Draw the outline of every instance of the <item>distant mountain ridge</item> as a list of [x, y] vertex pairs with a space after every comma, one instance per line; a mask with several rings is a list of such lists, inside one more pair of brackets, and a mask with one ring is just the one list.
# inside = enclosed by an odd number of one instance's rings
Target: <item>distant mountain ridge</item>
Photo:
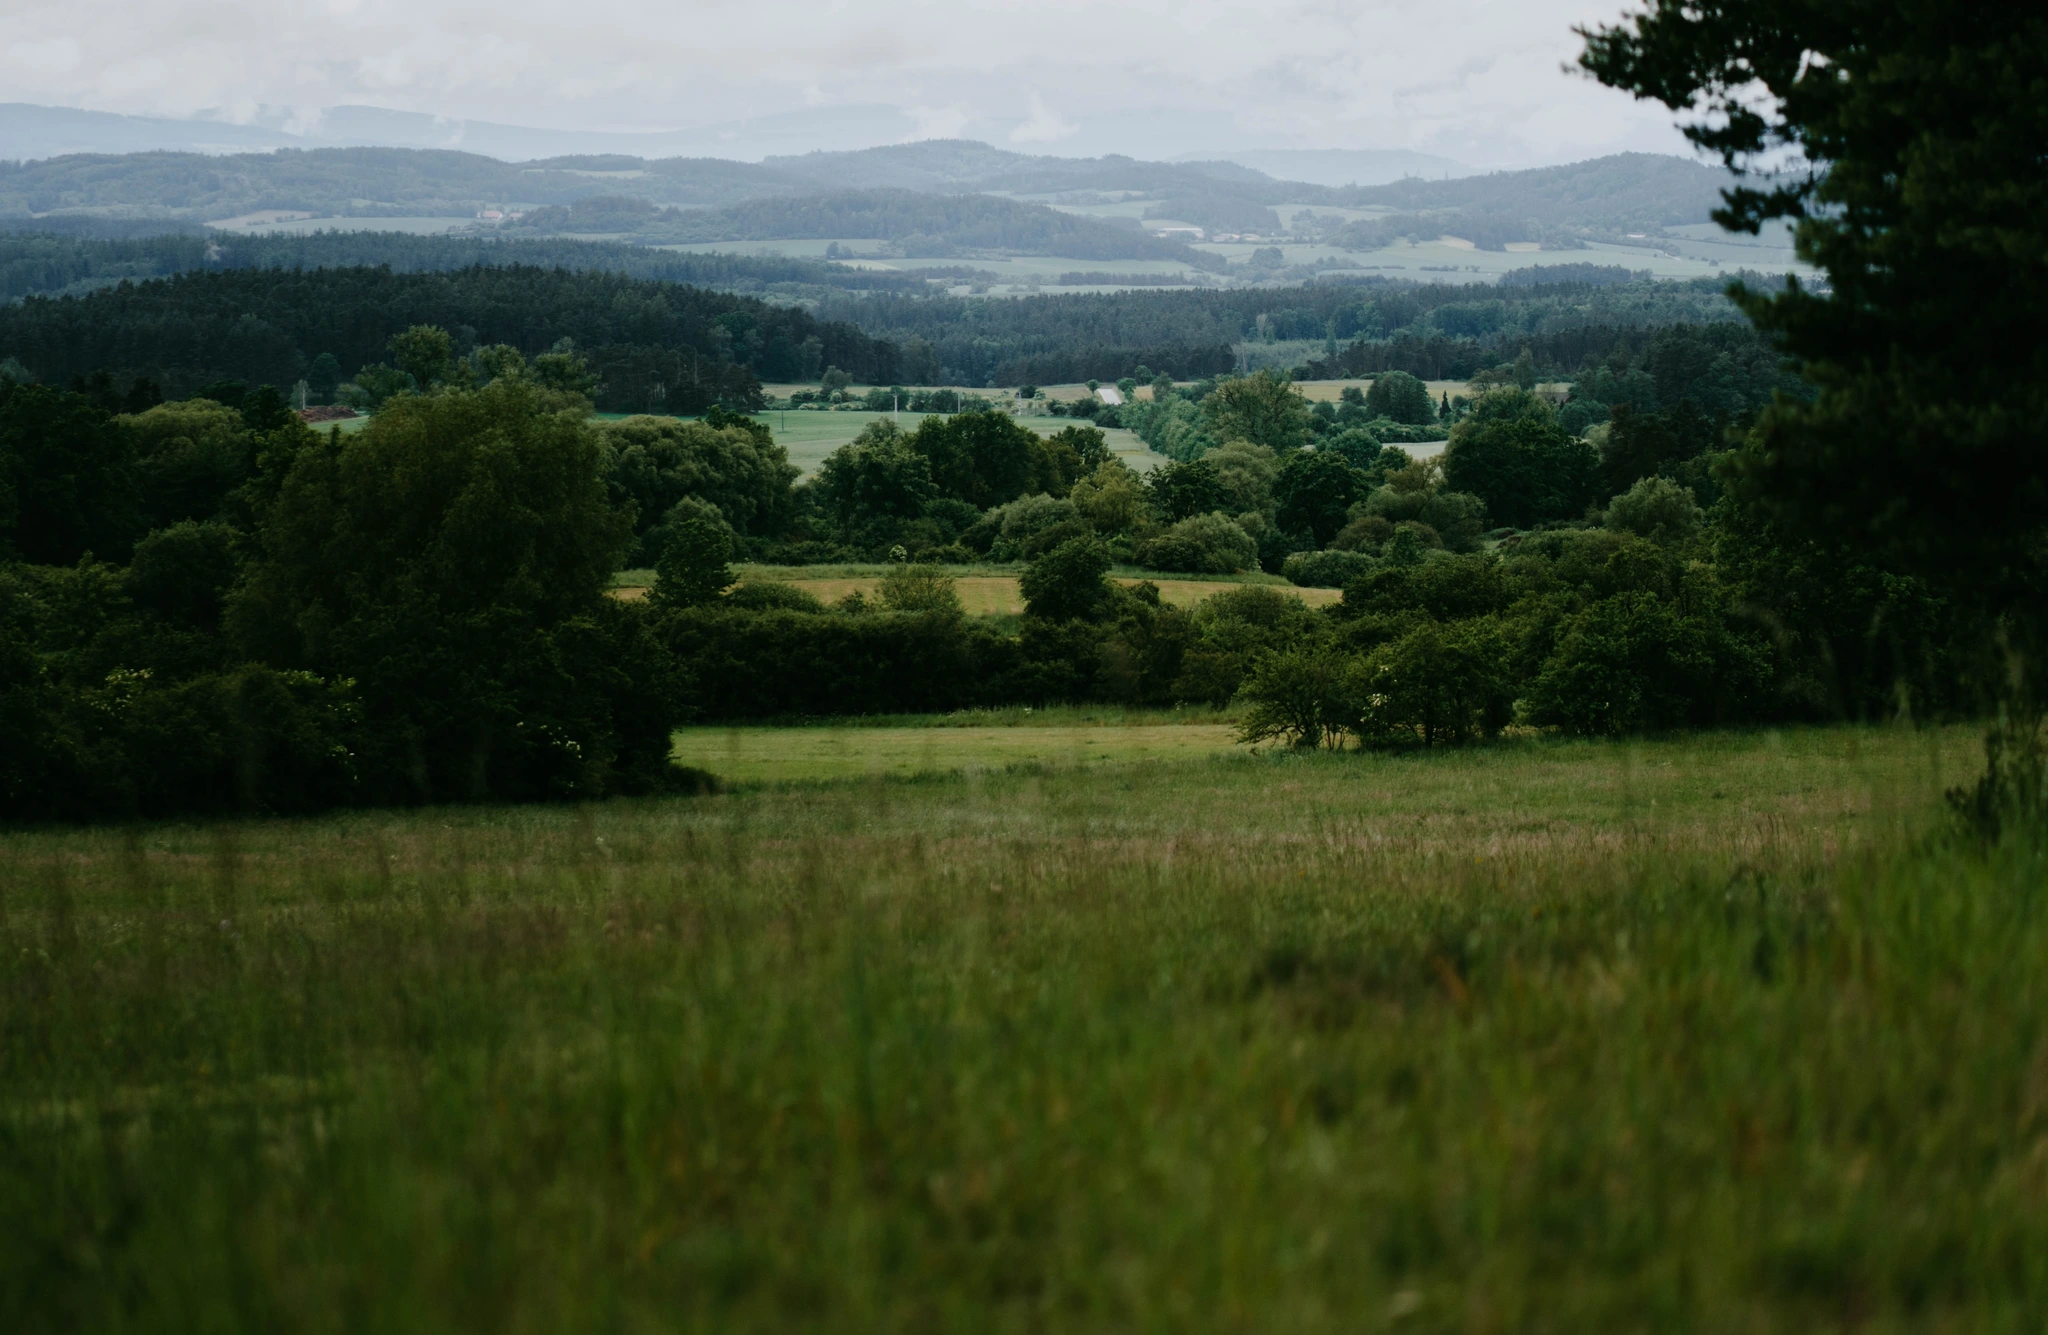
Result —
[[[1408, 179], [1366, 187], [1285, 181], [1228, 161], [1150, 162], [1117, 155], [1086, 159], [1033, 156], [969, 140], [929, 140], [855, 151], [786, 155], [751, 164], [718, 158], [649, 159], [626, 155], [573, 155], [519, 164], [448, 149], [340, 148], [217, 155], [159, 152], [0, 162], [0, 224], [17, 228], [45, 215], [190, 223], [294, 213], [318, 218], [469, 217], [488, 210], [511, 213], [584, 205], [603, 198], [637, 201], [652, 209], [732, 209], [765, 201], [817, 200], [849, 191], [909, 191], [928, 198], [1008, 196], [1014, 203], [1082, 208], [1136, 201], [1132, 213], [1233, 231], [1274, 231], [1272, 205], [1288, 204], [1381, 209], [1405, 219], [1406, 234], [1427, 235], [1440, 217], [1464, 221], [1437, 230], [1460, 235], [1484, 222], [1488, 235], [1569, 245], [1705, 221], [1732, 177], [1691, 159], [1635, 153], [1561, 166], [1443, 180]], [[1046, 235], [1065, 228], [1074, 238], [1111, 224], [1044, 211], [1031, 226]], [[1330, 239], [1359, 250], [1387, 224], [1366, 218]], [[697, 224], [671, 217], [660, 228], [671, 240], [696, 236]], [[1140, 258], [1095, 247], [1075, 259]], [[989, 206], [977, 205], [976, 227], [992, 226]], [[639, 225], [571, 230], [639, 232]], [[917, 205], [935, 218], [945, 207]]]
[[812, 148], [848, 149], [911, 139], [917, 134], [917, 120], [897, 107], [866, 105], [804, 110], [680, 130], [640, 132], [555, 130], [352, 105], [330, 107], [308, 118], [285, 108], [260, 108], [252, 120], [241, 121], [206, 115], [187, 118], [152, 117], [20, 103], [0, 103], [0, 160], [34, 160], [63, 156], [154, 151], [219, 154], [292, 148], [381, 147], [460, 150], [517, 162], [573, 155], [622, 154], [651, 158], [718, 156], [742, 160]]

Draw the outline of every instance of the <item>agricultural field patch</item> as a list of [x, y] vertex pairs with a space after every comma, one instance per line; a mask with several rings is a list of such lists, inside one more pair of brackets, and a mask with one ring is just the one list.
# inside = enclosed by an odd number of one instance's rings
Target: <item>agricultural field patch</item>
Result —
[[[873, 600], [881, 582], [880, 570], [872, 574], [808, 574], [805, 567], [778, 567], [773, 575], [751, 573], [749, 567], [739, 567], [741, 581], [785, 583], [809, 593], [828, 605], [856, 593]], [[1025, 610], [1017, 576], [1010, 574], [982, 574], [965, 572], [954, 573], [955, 589], [968, 615], [1018, 615]], [[1190, 608], [1212, 596], [1254, 582], [1249, 580], [1205, 579], [1149, 572], [1111, 576], [1127, 587], [1149, 580], [1158, 587], [1162, 604]], [[615, 582], [618, 597], [630, 601], [643, 597], [654, 581], [651, 570], [622, 571]], [[1314, 606], [1326, 606], [1341, 599], [1341, 590], [1321, 588], [1299, 588], [1276, 580], [1269, 586]]]
[[[801, 411], [773, 410], [759, 415], [769, 424], [777, 442], [789, 452], [790, 461], [810, 477], [833, 451], [853, 440], [869, 423], [894, 417], [906, 431], [913, 430], [928, 415], [911, 413], [894, 414], [859, 411]], [[1168, 461], [1153, 452], [1128, 429], [1105, 430], [1108, 446], [1117, 457], [1143, 474]], [[1070, 419], [1021, 414], [1017, 421], [1044, 436], [1076, 424]], [[962, 392], [989, 394], [986, 390]]]

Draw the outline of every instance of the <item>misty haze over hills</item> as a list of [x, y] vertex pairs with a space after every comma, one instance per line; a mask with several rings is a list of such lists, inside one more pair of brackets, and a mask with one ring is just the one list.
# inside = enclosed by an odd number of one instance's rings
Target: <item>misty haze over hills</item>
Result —
[[[288, 108], [262, 108], [244, 121], [218, 116], [163, 118], [16, 103], [0, 104], [0, 160], [30, 161], [77, 154], [117, 154], [158, 151], [218, 154], [260, 152], [285, 148], [385, 147], [456, 150], [516, 163], [579, 155], [623, 155], [648, 159], [712, 157], [746, 162], [818, 152], [846, 152], [929, 139], [962, 137], [970, 128], [996, 139], [995, 127], [933, 125], [901, 109], [881, 104], [810, 109], [681, 130], [639, 133], [544, 129], [361, 106], [336, 106], [307, 117]], [[1179, 153], [1173, 162], [1228, 161], [1280, 178], [1330, 186], [1383, 184], [1411, 176], [1439, 179], [1471, 174], [1474, 168], [1438, 155], [1395, 149], [1311, 149], [1255, 147]], [[1140, 142], [1157, 138], [1148, 125], [1134, 122], [1126, 138]], [[1214, 127], [1219, 142], [1238, 142], [1237, 134], [1221, 123]]]

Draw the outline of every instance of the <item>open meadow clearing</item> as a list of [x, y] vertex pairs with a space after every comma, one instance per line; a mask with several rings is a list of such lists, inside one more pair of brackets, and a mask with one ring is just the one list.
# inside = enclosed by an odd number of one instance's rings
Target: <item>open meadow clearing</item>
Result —
[[[879, 420], [896, 420], [906, 432], [915, 430], [930, 414], [902, 413], [898, 414], [857, 411], [796, 411], [772, 410], [757, 415], [770, 426], [776, 441], [788, 451], [790, 462], [802, 470], [803, 476], [812, 476], [831, 453], [851, 441], [868, 425]], [[1112, 429], [1104, 432], [1111, 453], [1142, 474], [1166, 462], [1128, 430]], [[1070, 419], [1025, 415], [1015, 420], [1044, 437], [1074, 424]]]
[[[2038, 853], [1972, 855], [1917, 841], [1977, 758], [1968, 732], [1834, 728], [1604, 744], [1534, 742], [1428, 756], [1296, 755], [979, 766], [903, 781], [844, 770], [809, 729], [741, 730], [736, 757], [814, 756], [810, 772], [719, 796], [582, 806], [441, 808], [289, 820], [9, 832], [0, 933], [0, 1319], [10, 1329], [1178, 1329], [2020, 1329], [2048, 1296], [2048, 934]], [[1003, 759], [960, 719], [884, 725]]]
[[[806, 567], [741, 567], [737, 568], [742, 582], [786, 584], [813, 595], [828, 606], [856, 593], [871, 601], [878, 595], [883, 568], [820, 567], [815, 574]], [[1217, 594], [1254, 582], [1299, 598], [1311, 606], [1327, 606], [1341, 599], [1341, 590], [1324, 588], [1299, 588], [1275, 581], [1236, 579], [1202, 579], [1149, 573], [1114, 575], [1115, 582], [1129, 587], [1148, 581], [1156, 584], [1163, 604], [1188, 609]], [[1018, 575], [974, 573], [975, 567], [951, 575], [962, 611], [969, 615], [1020, 615], [1026, 610]], [[645, 597], [655, 578], [652, 570], [622, 571], [617, 577], [616, 595], [630, 601]]]

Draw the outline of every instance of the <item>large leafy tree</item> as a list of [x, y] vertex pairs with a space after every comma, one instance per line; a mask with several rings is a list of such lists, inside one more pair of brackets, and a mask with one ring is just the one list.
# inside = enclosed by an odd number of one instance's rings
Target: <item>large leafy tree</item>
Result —
[[1436, 422], [1438, 415], [1437, 408], [1423, 382], [1407, 372], [1395, 370], [1383, 373], [1375, 378], [1364, 400], [1366, 409], [1375, 417], [1385, 417], [1399, 423], [1424, 425]]
[[243, 655], [354, 682], [366, 718], [358, 755], [366, 798], [386, 801], [587, 796], [660, 784], [667, 773], [668, 732], [681, 713], [672, 672], [636, 610], [604, 595], [631, 534], [629, 517], [606, 501], [603, 441], [579, 412], [550, 410], [545, 393], [522, 377], [504, 377], [480, 391], [399, 396], [359, 434], [305, 445], [257, 518], [260, 551], [228, 608], [229, 629]]
[[1812, 403], [1778, 401], [1741, 465], [1745, 487], [1793, 525], [1871, 548], [1938, 580], [1950, 594], [2012, 619], [2037, 621], [2048, 558], [2048, 454], [2039, 444], [2048, 415], [2048, 20], [2029, 6], [1966, 0], [1656, 0], [1614, 25], [1587, 31], [1582, 63], [1597, 79], [1680, 112], [1691, 140], [1750, 176], [1715, 215], [1724, 225], [1753, 232], [1774, 218], [1793, 222], [1800, 254], [1824, 272], [1827, 286], [1737, 293], [1739, 301], [1820, 389]]
[[1590, 444], [1567, 435], [1550, 415], [1529, 415], [1486, 419], [1476, 416], [1454, 428], [1443, 462], [1445, 484], [1454, 490], [1479, 496], [1496, 523], [1525, 529], [1541, 522], [1576, 517], [1594, 497], [1599, 456]]
[[1294, 453], [1281, 467], [1273, 487], [1277, 521], [1287, 533], [1309, 533], [1317, 549], [1326, 546], [1347, 523], [1349, 507], [1368, 491], [1364, 478], [1341, 455], [1324, 451]]
[[940, 495], [968, 501], [981, 509], [1005, 503], [1031, 490], [1042, 452], [1037, 435], [1007, 414], [974, 412], [927, 419], [910, 437], [910, 445], [929, 460], [932, 480]]
[[821, 466], [817, 486], [821, 506], [835, 515], [844, 530], [851, 532], [876, 519], [910, 519], [918, 517], [935, 496], [930, 459], [913, 447], [909, 437], [887, 420], [871, 423], [851, 442], [835, 451]]
[[1241, 440], [1279, 450], [1300, 447], [1308, 439], [1313, 421], [1306, 401], [1285, 376], [1267, 369], [1251, 375], [1222, 382], [1201, 404], [1214, 438], [1225, 443]]

